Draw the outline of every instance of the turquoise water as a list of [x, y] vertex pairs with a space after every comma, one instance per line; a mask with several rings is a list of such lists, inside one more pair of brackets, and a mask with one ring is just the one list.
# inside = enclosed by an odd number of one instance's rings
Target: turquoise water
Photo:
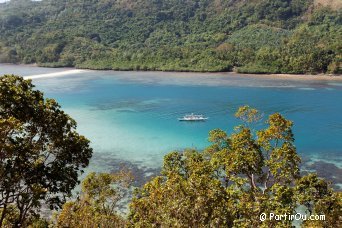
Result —
[[[32, 80], [39, 90], [44, 91], [46, 97], [54, 98], [61, 104], [63, 109], [78, 122], [78, 131], [91, 140], [94, 151], [94, 157], [89, 169], [100, 171], [111, 171], [120, 163], [130, 163], [146, 169], [161, 167], [163, 155], [173, 150], [178, 150], [188, 147], [201, 149], [208, 145], [207, 139], [209, 130], [216, 128], [221, 128], [230, 132], [232, 128], [240, 123], [234, 118], [234, 114], [238, 107], [246, 104], [255, 107], [264, 112], [266, 116], [274, 112], [279, 112], [289, 119], [294, 121], [294, 130], [298, 152], [304, 157], [304, 168], [308, 170], [317, 170], [337, 184], [341, 182], [342, 163], [341, 159], [342, 149], [342, 123], [341, 119], [342, 103], [342, 81], [332, 81], [316, 80], [312, 82], [291, 80], [278, 80], [262, 78], [246, 77], [230, 74], [212, 74], [141, 72], [86, 71], [81, 73], [53, 78], [41, 78]], [[22, 66], [0, 65], [0, 75], [11, 72], [25, 76], [57, 72], [63, 71], [59, 69], [50, 69]], [[206, 122], [192, 123], [180, 122], [176, 119], [190, 112], [207, 115], [210, 119]]]

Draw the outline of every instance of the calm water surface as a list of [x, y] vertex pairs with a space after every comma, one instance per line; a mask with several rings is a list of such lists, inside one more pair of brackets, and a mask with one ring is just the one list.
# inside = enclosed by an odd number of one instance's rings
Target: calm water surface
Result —
[[[341, 183], [342, 173], [342, 123], [341, 119], [342, 105], [342, 81], [331, 81], [317, 80], [312, 82], [302, 81], [261, 79], [250, 77], [241, 77], [229, 74], [210, 74], [142, 72], [87, 71], [76, 74], [52, 78], [41, 78], [33, 80], [34, 84], [49, 97], [54, 98], [61, 104], [63, 109], [78, 122], [78, 131], [90, 139], [95, 153], [89, 169], [99, 171], [109, 171], [120, 162], [134, 164], [145, 169], [161, 167], [163, 155], [170, 151], [191, 147], [201, 149], [207, 146], [208, 131], [215, 128], [221, 128], [231, 132], [232, 128], [240, 123], [234, 118], [234, 114], [238, 107], [246, 104], [255, 107], [264, 112], [265, 116], [274, 112], [279, 112], [289, 119], [294, 121], [294, 130], [298, 152], [303, 156], [306, 170], [317, 170], [329, 177], [336, 183]], [[22, 66], [0, 65], [0, 75], [7, 73], [13, 73], [25, 76], [67, 71], [70, 69], [51, 69]], [[192, 112], [206, 115], [210, 118], [208, 122], [194, 123], [178, 122], [177, 118]]]

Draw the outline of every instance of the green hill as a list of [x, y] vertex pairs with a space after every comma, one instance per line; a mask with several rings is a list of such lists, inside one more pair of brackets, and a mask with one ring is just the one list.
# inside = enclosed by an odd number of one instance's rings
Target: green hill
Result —
[[27, 0], [11, 0], [10, 2], [0, 4], [0, 62], [37, 63], [42, 66], [60, 67], [67, 66], [96, 69], [141, 70], [209, 71], [229, 71], [235, 69], [240, 72], [259, 73], [341, 73], [342, 49], [342, 15], [341, 4], [337, 1], [299, 0], [127, 0], [45, 0], [38, 2]]

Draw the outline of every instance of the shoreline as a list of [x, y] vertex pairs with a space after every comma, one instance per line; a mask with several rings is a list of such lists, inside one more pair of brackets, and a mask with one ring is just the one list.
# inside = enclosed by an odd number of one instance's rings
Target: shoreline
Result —
[[146, 70], [148, 71], [124, 70], [95, 70], [82, 68], [70, 67], [58, 67], [54, 68], [48, 67], [41, 67], [36, 64], [18, 64], [4, 63], [0, 63], [0, 68], [1, 65], [6, 66], [19, 66], [46, 69], [60, 69], [60, 72], [47, 73], [43, 74], [23, 76], [26, 79], [47, 78], [50, 77], [59, 77], [93, 71], [99, 72], [103, 72], [107, 71], [112, 72], [122, 72], [147, 73], [162, 73], [169, 74], [190, 75], [218, 75], [223, 76], [227, 75], [236, 77], [251, 78], [255, 79], [260, 78], [260, 79], [277, 80], [307, 81], [315, 81], [320, 80], [327, 81], [342, 81], [342, 75], [320, 74], [249, 74], [233, 72], [207, 72], [185, 71], [154, 71]]
[[32, 79], [47, 78], [52, 77], [50, 78], [62, 77], [70, 75], [77, 74], [85, 72], [87, 72], [86, 70], [74, 69], [70, 70], [68, 70], [60, 72], [51, 73], [41, 74], [27, 76], [23, 76], [23, 78], [27, 80], [28, 79]]
[[259, 77], [265, 79], [272, 79], [295, 80], [329, 80], [342, 81], [342, 75], [338, 75], [318, 74], [317, 75], [309, 74], [311, 75], [307, 74], [241, 74], [237, 73], [235, 74], [241, 75], [245, 77], [251, 76], [251, 77], [255, 78]]

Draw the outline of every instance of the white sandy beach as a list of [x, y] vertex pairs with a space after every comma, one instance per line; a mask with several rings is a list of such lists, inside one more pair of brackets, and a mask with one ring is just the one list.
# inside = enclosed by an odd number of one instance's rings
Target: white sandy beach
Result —
[[[211, 73], [205, 72], [177, 72], [145, 71], [119, 71], [111, 70], [108, 72], [119, 72], [123, 75], [128, 75], [135, 76], [138, 72], [140, 80], [144, 80], [141, 76], [147, 75], [160, 76], [160, 73], [163, 73], [163, 77], [168, 76], [171, 78], [184, 78], [201, 80], [201, 78], [205, 78], [215, 76], [223, 77], [227, 76], [239, 78], [264, 79], [267, 80], [279, 80], [302, 81], [320, 81], [318, 80], [327, 81], [325, 80], [334, 81], [342, 81], [342, 75], [337, 75], [319, 74], [315, 75], [293, 74], [243, 74], [232, 72], [215, 72]], [[41, 74], [29, 75], [24, 76], [25, 79], [33, 79], [60, 77], [88, 72], [101, 72], [101, 70], [78, 69], [72, 68], [57, 68], [61, 71], [57, 72], [45, 73]], [[33, 68], [42, 69], [46, 69], [51, 70], [56, 68], [49, 68], [39, 67], [33, 64], [21, 64], [17, 65], [13, 64], [6, 64], [0, 63], [0, 73], [2, 67], [16, 67], [16, 66], [28, 69]]]
[[25, 76], [24, 79], [37, 79], [41, 78], [56, 77], [60, 77], [70, 75], [77, 74], [85, 72], [87, 72], [87, 70], [73, 69], [72, 70], [68, 70], [60, 72], [49, 73], [45, 74], [39, 74], [35, 75]]

